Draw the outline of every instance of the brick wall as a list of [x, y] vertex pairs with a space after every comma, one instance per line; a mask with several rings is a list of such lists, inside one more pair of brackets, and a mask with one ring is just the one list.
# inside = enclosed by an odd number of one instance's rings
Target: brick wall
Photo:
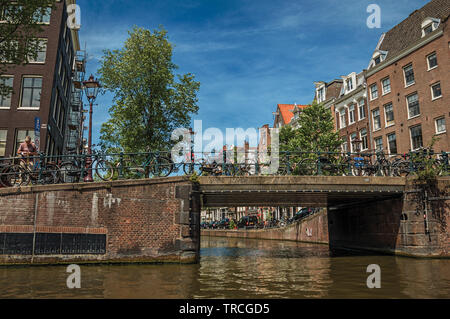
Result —
[[198, 223], [199, 208], [192, 191], [193, 187], [190, 181], [183, 178], [171, 178], [162, 180], [131, 181], [108, 183], [69, 185], [61, 185], [50, 187], [40, 187], [38, 194], [31, 188], [23, 189], [21, 194], [15, 194], [7, 189], [0, 190], [0, 233], [31, 233], [35, 232], [55, 233], [107, 234], [106, 254], [100, 255], [60, 256], [0, 256], [0, 263], [22, 262], [45, 263], [82, 261], [119, 262], [151, 262], [155, 261], [180, 262], [193, 262], [197, 261], [199, 248]]
[[[417, 187], [410, 180], [407, 187], [407, 192], [403, 198], [380, 201], [368, 202], [362, 205], [329, 211], [328, 215], [330, 244], [330, 248], [347, 248], [364, 249], [396, 254], [421, 257], [450, 256], [450, 249], [449, 227], [450, 201], [444, 199], [448, 194], [445, 188], [450, 187], [450, 179], [444, 177], [438, 181], [441, 192], [441, 201], [430, 201], [428, 217], [429, 232], [427, 235], [423, 206], [418, 206], [415, 200]], [[441, 216], [445, 223], [438, 220], [437, 215]]]

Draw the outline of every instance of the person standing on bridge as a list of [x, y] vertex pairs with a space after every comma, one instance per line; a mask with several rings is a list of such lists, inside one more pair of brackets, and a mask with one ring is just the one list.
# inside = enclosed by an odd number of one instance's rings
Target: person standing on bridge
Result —
[[[24, 142], [20, 144], [20, 145], [17, 151], [17, 155], [21, 156], [25, 158], [32, 156], [36, 156], [38, 154], [36, 145], [32, 142], [31, 136], [27, 136]], [[23, 161], [21, 161], [21, 164], [29, 164], [33, 163], [33, 162], [32, 158], [31, 160], [27, 159], [26, 163]]]

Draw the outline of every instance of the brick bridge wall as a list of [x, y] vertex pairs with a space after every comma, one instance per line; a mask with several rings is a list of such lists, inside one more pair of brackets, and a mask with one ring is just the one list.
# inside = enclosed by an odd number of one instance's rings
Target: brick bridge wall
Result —
[[426, 223], [423, 202], [418, 206], [415, 197], [419, 188], [409, 179], [403, 198], [381, 201], [367, 202], [362, 205], [357, 205], [336, 210], [329, 210], [328, 215], [330, 248], [349, 248], [369, 250], [400, 255], [419, 257], [450, 257], [450, 202], [448, 198], [450, 185], [450, 178], [438, 178], [437, 188], [440, 194], [429, 195], [431, 199], [428, 203], [428, 234], [426, 230]]
[[[193, 262], [198, 261], [199, 245], [199, 220], [200, 210], [198, 197], [193, 191], [193, 184], [187, 178], [175, 178], [104, 183], [48, 186], [23, 188], [20, 193], [12, 189], [0, 189], [0, 264], [11, 264], [89, 262]], [[61, 234], [65, 235], [61, 245], [68, 240], [69, 249], [56, 250], [54, 254], [33, 254], [31, 249], [26, 250], [34, 236], [35, 247], [46, 245], [44, 240], [59, 240]], [[84, 253], [79, 252], [85, 234], [97, 235], [96, 240], [104, 241], [102, 250], [92, 253], [89, 249]], [[18, 249], [22, 249], [22, 254], [16, 254], [2, 250], [6, 239], [11, 246], [11, 241], [18, 240], [19, 236], [22, 241], [12, 245]], [[70, 253], [63, 253], [71, 250], [70, 245], [74, 246]]]

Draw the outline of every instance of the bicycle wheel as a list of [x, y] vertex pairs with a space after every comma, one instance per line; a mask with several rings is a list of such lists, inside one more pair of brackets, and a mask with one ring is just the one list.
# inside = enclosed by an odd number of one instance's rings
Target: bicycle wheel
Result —
[[96, 162], [95, 169], [95, 173], [97, 177], [104, 181], [110, 181], [113, 179], [114, 175], [114, 166], [109, 162], [105, 160], [101, 159]]
[[303, 159], [297, 166], [297, 168], [295, 172], [296, 173], [300, 175], [309, 176], [317, 175], [317, 164], [315, 160], [309, 159]]
[[195, 172], [197, 175], [201, 175], [202, 171], [198, 164], [194, 163], [187, 163], [183, 164], [183, 170], [186, 176], [187, 175], [191, 175]]
[[77, 167], [75, 163], [71, 162], [65, 162], [67, 163], [62, 163], [60, 166], [60, 182], [63, 183], [77, 183], [80, 181], [81, 173], [81, 169]]
[[59, 167], [55, 164], [46, 164], [40, 177], [40, 182], [44, 184], [56, 184], [60, 182], [61, 178], [60, 171]]
[[25, 169], [19, 165], [15, 164], [7, 167], [2, 171], [0, 179], [0, 183], [5, 187], [19, 187], [28, 185], [30, 181]]
[[156, 163], [152, 164], [150, 169], [154, 176], [161, 177], [166, 177], [170, 175], [172, 173], [174, 165], [171, 159], [164, 157], [160, 157], [154, 162]]
[[400, 177], [405, 177], [409, 175], [410, 173], [410, 163], [407, 161], [400, 161], [393, 163], [392, 168], [393, 176]]

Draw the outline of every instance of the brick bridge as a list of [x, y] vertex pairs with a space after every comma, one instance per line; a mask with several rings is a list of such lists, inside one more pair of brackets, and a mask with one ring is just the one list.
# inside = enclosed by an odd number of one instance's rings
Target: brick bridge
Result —
[[[0, 264], [82, 263], [161, 262], [191, 263], [198, 261], [200, 245], [200, 212], [202, 207], [233, 206], [296, 206], [329, 208], [312, 223], [324, 231], [331, 248], [353, 248], [416, 256], [450, 256], [450, 247], [448, 219], [449, 211], [448, 193], [442, 192], [440, 197], [428, 199], [425, 205], [420, 205], [415, 199], [419, 193], [412, 181], [405, 178], [377, 177], [353, 177], [258, 176], [254, 177], [201, 177], [194, 181], [186, 177], [175, 177], [82, 184], [70, 184], [0, 189]], [[438, 188], [442, 190], [450, 187], [450, 178], [439, 178]]]

